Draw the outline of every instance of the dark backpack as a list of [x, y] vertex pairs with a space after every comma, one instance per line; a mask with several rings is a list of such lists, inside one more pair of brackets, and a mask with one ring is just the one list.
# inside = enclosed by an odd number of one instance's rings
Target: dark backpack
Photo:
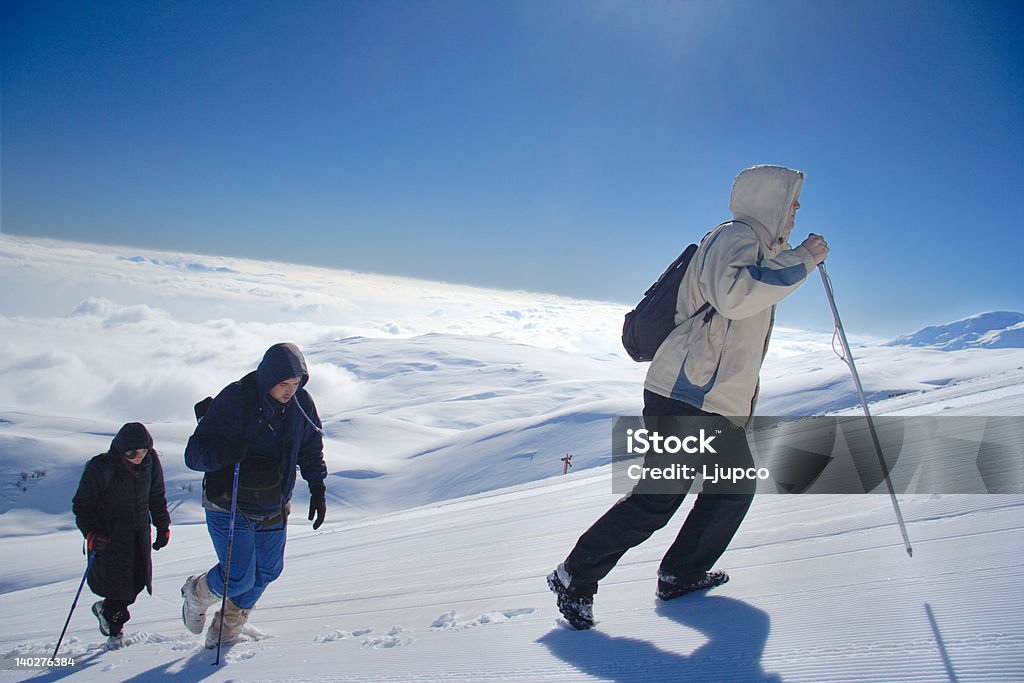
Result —
[[212, 396], [207, 396], [199, 402], [194, 405], [194, 411], [197, 423], [200, 422], [205, 415], [209, 407], [213, 400]]
[[[633, 360], [639, 362], [650, 362], [660, 346], [676, 326], [675, 317], [678, 292], [681, 280], [698, 248], [698, 244], [690, 244], [645, 293], [643, 298], [632, 311], [626, 314], [623, 325], [622, 342], [625, 349]], [[706, 303], [693, 314], [695, 315], [710, 308], [710, 304]]]

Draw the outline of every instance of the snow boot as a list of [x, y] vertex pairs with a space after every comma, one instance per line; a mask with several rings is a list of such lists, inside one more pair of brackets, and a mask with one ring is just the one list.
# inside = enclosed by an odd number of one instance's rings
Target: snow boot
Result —
[[102, 600], [93, 604], [91, 610], [98, 620], [100, 632], [104, 635], [110, 637], [117, 637], [121, 634], [123, 625], [131, 618], [127, 608], [123, 602], [113, 601], [108, 604], [108, 600]]
[[[223, 616], [220, 610], [216, 612], [208, 630], [205, 644], [208, 649], [217, 648], [218, 637], [222, 645], [234, 643], [238, 641], [247, 622], [251, 610], [237, 608], [229, 597], [225, 602]], [[223, 620], [223, 630], [220, 629]]]
[[124, 637], [122, 633], [117, 633], [119, 634], [109, 636], [106, 641], [105, 645], [108, 650], [116, 650], [125, 646]]
[[182, 610], [182, 619], [185, 626], [191, 633], [198, 634], [202, 633], [206, 620], [206, 611], [208, 607], [214, 604], [220, 599], [210, 591], [207, 581], [207, 573], [196, 576], [190, 576], [182, 586], [181, 593], [183, 599]]
[[557, 596], [556, 604], [561, 614], [572, 627], [578, 630], [586, 630], [592, 628], [595, 624], [593, 613], [593, 595], [580, 592], [572, 589], [570, 576], [566, 570], [564, 564], [560, 564], [547, 578], [548, 587]]
[[724, 571], [715, 570], [710, 572], [706, 572], [704, 577], [692, 582], [687, 583], [679, 582], [676, 578], [659, 571], [658, 576], [658, 585], [656, 594], [659, 599], [666, 601], [697, 591], [712, 588], [723, 584], [729, 581], [729, 577]]
[[99, 623], [99, 629], [102, 635], [110, 637], [111, 633], [110, 625], [107, 621], [103, 613], [104, 600], [100, 600], [93, 604], [91, 610], [96, 617]]

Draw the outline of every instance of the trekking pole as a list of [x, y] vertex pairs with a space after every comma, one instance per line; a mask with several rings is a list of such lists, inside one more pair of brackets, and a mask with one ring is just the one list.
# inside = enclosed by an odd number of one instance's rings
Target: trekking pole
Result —
[[851, 350], [838, 312], [830, 279], [827, 272], [823, 261], [818, 266], [827, 297], [834, 317], [836, 334], [839, 338], [845, 355], [843, 359], [849, 368], [866, 418], [869, 431], [884, 478], [899, 527], [907, 554], [912, 557], [913, 550], [909, 538], [906, 527], [889, 474], [889, 469], [884, 459], [879, 438], [875, 429], [861, 382], [855, 366]]
[[221, 642], [225, 617], [225, 611], [230, 577], [231, 559], [237, 504], [237, 494], [240, 463], [235, 463], [232, 488], [231, 507], [229, 519], [229, 526], [227, 542], [226, 560], [224, 574], [224, 584], [220, 615], [220, 623], [218, 631], [217, 653], [214, 666], [218, 665], [221, 652]]
[[89, 555], [86, 568], [76, 594], [65, 624], [57, 642], [52, 658], [56, 658], [61, 644], [80, 596], [83, 587], [90, 570], [96, 554], [96, 550], [92, 550]]

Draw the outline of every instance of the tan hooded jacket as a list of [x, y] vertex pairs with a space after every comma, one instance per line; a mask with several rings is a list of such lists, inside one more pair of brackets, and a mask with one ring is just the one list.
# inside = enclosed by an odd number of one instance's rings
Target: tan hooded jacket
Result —
[[[793, 225], [789, 224], [790, 209], [802, 190], [804, 173], [776, 166], [756, 166], [742, 171], [734, 181], [729, 207], [735, 219], [720, 226], [703, 240], [680, 284], [676, 310], [676, 327], [653, 357], [644, 388], [660, 395], [681, 401], [707, 412], [723, 415], [743, 426], [753, 413], [759, 386], [759, 374], [773, 326], [775, 304], [798, 288], [816, 265], [810, 251], [801, 246], [793, 250], [787, 242]], [[697, 312], [706, 301], [714, 309]]]

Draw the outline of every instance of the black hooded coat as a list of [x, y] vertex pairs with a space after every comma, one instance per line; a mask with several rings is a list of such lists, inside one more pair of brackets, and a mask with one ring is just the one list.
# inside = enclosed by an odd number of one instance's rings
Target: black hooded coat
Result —
[[[298, 347], [289, 343], [279, 343], [269, 348], [255, 371], [225, 387], [211, 402], [185, 449], [185, 462], [190, 469], [204, 472], [204, 506], [229, 510], [234, 467], [221, 465], [218, 454], [230, 443], [243, 444], [246, 454], [240, 465], [238, 509], [251, 519], [266, 519], [281, 515], [291, 498], [296, 480], [297, 468], [312, 490], [324, 491], [327, 472], [324, 460], [321, 424], [313, 399], [305, 389], [309, 376], [304, 357]], [[257, 479], [262, 475], [254, 470], [256, 463], [272, 468], [276, 491], [271, 501], [248, 500], [243, 493], [248, 476]], [[279, 383], [296, 377], [300, 378], [300, 387], [286, 406], [270, 398], [269, 391]]]
[[[105, 548], [97, 553], [88, 577], [88, 585], [93, 592], [101, 597], [132, 602], [145, 587], [152, 594], [151, 524], [159, 530], [169, 529], [170, 517], [167, 508], [162, 467], [149, 432], [140, 423], [130, 423], [123, 426], [113, 440], [109, 451], [92, 458], [86, 465], [73, 501], [76, 524], [85, 536], [91, 533], [110, 538]], [[149, 452], [138, 466], [128, 463], [123, 457], [124, 451], [148, 448]]]

